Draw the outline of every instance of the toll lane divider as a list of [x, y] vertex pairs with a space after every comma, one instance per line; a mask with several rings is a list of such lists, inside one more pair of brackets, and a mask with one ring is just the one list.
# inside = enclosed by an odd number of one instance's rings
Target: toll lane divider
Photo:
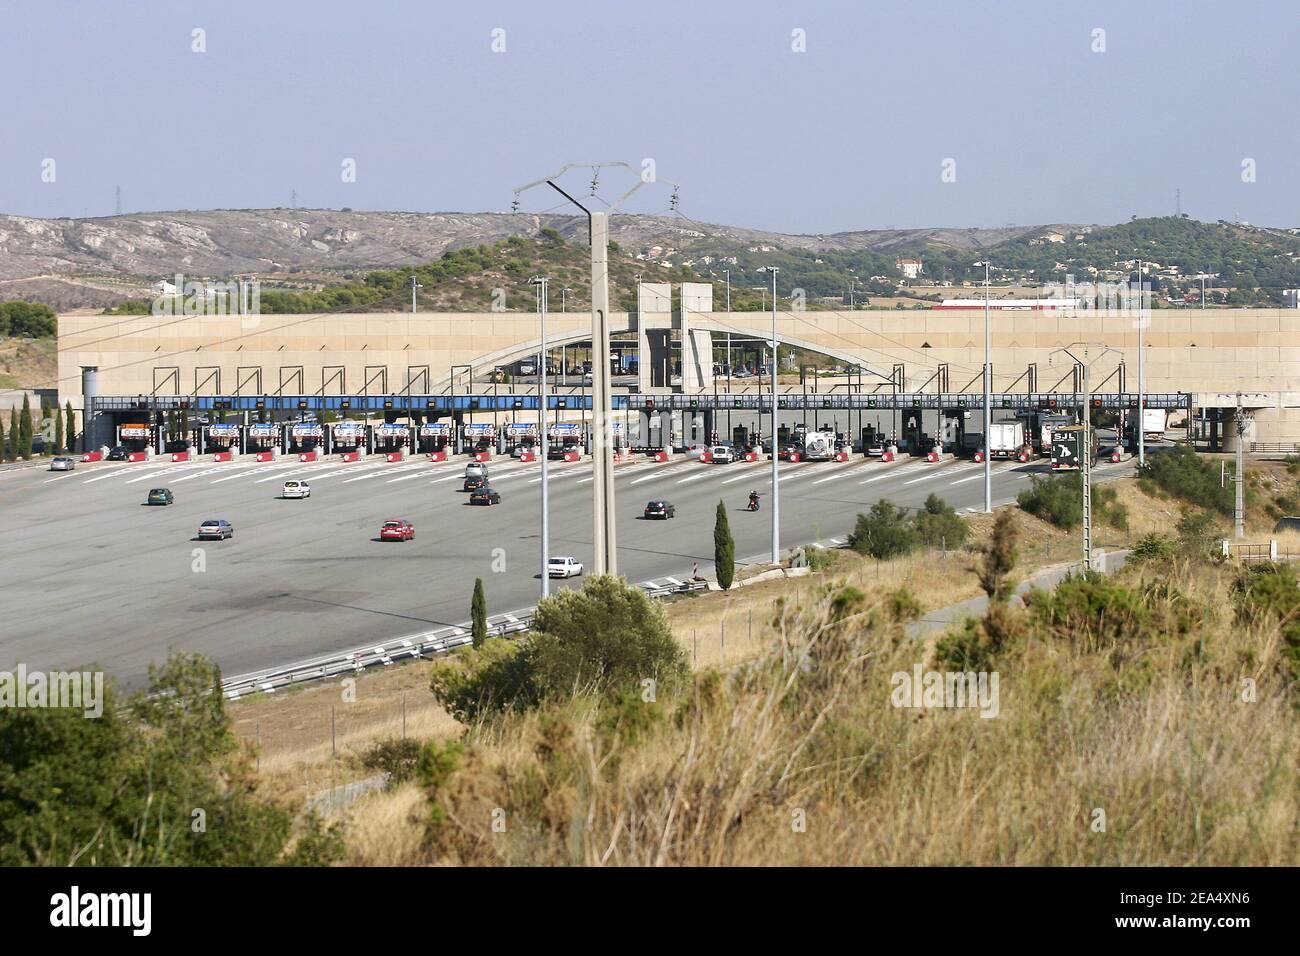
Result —
[[[447, 652], [472, 643], [471, 624], [467, 622], [460, 625], [445, 627], [349, 649], [340, 653], [318, 657], [279, 667], [226, 678], [222, 683], [222, 695], [229, 700], [237, 700], [244, 696], [260, 692], [270, 693], [281, 689], [345, 674], [358, 673], [375, 666], [388, 666], [403, 658], [416, 659]], [[534, 607], [493, 616], [488, 620], [488, 636], [508, 636], [529, 631], [536, 611]], [[640, 585], [650, 597], [655, 597], [706, 589], [707, 581], [686, 581], [662, 586], [649, 582]]]

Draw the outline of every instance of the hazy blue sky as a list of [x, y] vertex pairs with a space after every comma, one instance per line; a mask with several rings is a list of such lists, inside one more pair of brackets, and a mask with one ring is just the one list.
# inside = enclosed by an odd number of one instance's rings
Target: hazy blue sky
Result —
[[[987, 226], [1055, 221], [1110, 222], [1173, 211], [1178, 186], [1184, 211], [1201, 219], [1242, 218], [1261, 224], [1300, 225], [1300, 5], [1293, 0], [1071, 2], [943, 0], [932, 2], [517, 2], [178, 2], [174, 0], [0, 0], [0, 211], [41, 216], [110, 215], [119, 184], [125, 211], [289, 205], [292, 189], [303, 206], [432, 211], [507, 210], [513, 187], [573, 160], [655, 158], [659, 174], [682, 183], [681, 210], [695, 219], [798, 232], [940, 225]], [[637, 206], [647, 211], [667, 208], [668, 192], [661, 186]], [[357, 182], [341, 182], [343, 159], [356, 159]], [[191, 52], [193, 29], [205, 29], [207, 53]], [[55, 183], [40, 181], [45, 158], [57, 162]], [[955, 159], [956, 182], [941, 182], [941, 163]], [[491, 51], [493, 29], [505, 29], [505, 53]], [[794, 29], [806, 31], [806, 53], [792, 52]], [[1244, 159], [1255, 160], [1256, 182], [1242, 182]], [[1105, 30], [1105, 52], [1093, 52], [1096, 29]], [[524, 208], [554, 205], [539, 191]]]

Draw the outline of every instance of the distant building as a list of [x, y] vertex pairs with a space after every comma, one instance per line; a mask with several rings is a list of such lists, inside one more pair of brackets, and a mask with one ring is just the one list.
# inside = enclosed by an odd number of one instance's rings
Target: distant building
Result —
[[[987, 305], [990, 310], [1015, 311], [1051, 311], [1080, 308], [1080, 299], [1075, 297], [1031, 299], [1006, 298], [1002, 299], [990, 298]], [[945, 299], [939, 304], [931, 307], [937, 310], [983, 310], [986, 301], [982, 298], [970, 298], [968, 299]]]
[[917, 279], [923, 270], [923, 261], [920, 259], [906, 258], [896, 258], [895, 266], [902, 273], [905, 278], [912, 279]]
[[1283, 303], [1285, 308], [1294, 309], [1300, 309], [1300, 289], [1283, 290]]

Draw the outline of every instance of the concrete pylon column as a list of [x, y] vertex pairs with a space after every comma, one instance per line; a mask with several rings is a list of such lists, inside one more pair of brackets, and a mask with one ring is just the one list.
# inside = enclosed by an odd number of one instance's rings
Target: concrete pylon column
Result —
[[[98, 398], [100, 393], [99, 371], [97, 366], [82, 366], [82, 393], [83, 397], [82, 418], [82, 452], [92, 451], [99, 446], [98, 435], [100, 427], [100, 417], [93, 409], [93, 399]], [[71, 445], [71, 435], [68, 441]]]
[[673, 412], [670, 410], [660, 410], [658, 414], [659, 427], [660, 431], [660, 441], [665, 449], [671, 450], [675, 445], [673, 438]]

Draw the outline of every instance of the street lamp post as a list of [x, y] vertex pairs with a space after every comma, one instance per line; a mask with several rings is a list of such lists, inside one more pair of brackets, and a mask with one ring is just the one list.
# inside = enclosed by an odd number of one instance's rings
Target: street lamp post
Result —
[[777, 329], [777, 267], [769, 266], [772, 282], [772, 340], [771, 371], [772, 429], [770, 438], [772, 458], [771, 561], [775, 566], [780, 563], [779, 498], [779, 476], [778, 472], [779, 454], [777, 444], [777, 438], [779, 423], [777, 389], [777, 350], [778, 346]]
[[991, 343], [989, 294], [990, 280], [990, 263], [986, 261], [975, 265], [984, 265], [986, 272], [984, 287], [984, 343], [983, 388], [984, 433], [983, 442], [984, 513], [991, 513], [992, 509], [990, 437], [991, 433]]
[[539, 275], [531, 278], [529, 283], [538, 287], [538, 305], [540, 324], [540, 335], [541, 363], [539, 369], [539, 420], [541, 467], [541, 521], [540, 525], [541, 595], [544, 599], [549, 596], [549, 513], [548, 464], [549, 458], [547, 408], [547, 344], [546, 323], [549, 277]]

